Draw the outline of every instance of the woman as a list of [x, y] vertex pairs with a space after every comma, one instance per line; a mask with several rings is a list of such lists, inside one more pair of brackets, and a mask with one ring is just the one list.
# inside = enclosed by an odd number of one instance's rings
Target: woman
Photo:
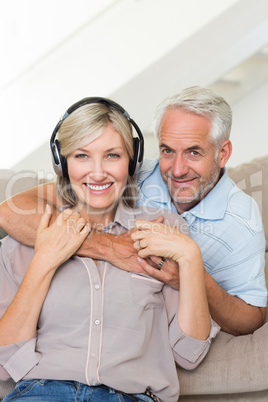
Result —
[[[161, 211], [166, 224], [154, 221], [159, 215], [159, 211], [142, 207], [134, 208], [136, 186], [133, 166], [140, 157], [134, 155], [131, 125], [136, 125], [120, 106], [109, 100], [86, 98], [69, 109], [67, 113], [54, 129], [51, 147], [58, 177], [58, 190], [67, 207], [49, 227], [51, 208], [47, 207], [40, 224], [34, 250], [17, 242], [9, 237], [3, 240], [0, 251], [0, 379], [13, 378], [17, 383], [16, 387], [3, 401], [119, 401], [142, 401], [161, 400], [165, 402], [178, 401], [179, 389], [175, 361], [188, 369], [196, 367], [207, 353], [211, 339], [219, 330], [218, 326], [211, 322], [205, 293], [203, 264], [199, 247], [187, 236], [178, 229], [186, 225], [179, 216], [168, 211]], [[136, 221], [136, 230], [133, 234], [134, 247], [139, 250], [139, 262], [144, 269], [150, 262], [150, 256], [163, 257], [179, 265], [180, 279], [180, 292], [147, 276], [123, 271], [106, 262], [73, 255], [92, 230], [108, 231], [116, 235], [133, 228]], [[151, 257], [160, 267], [166, 261]]]

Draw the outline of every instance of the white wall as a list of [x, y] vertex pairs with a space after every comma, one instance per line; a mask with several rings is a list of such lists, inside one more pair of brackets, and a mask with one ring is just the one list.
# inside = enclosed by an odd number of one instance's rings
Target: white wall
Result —
[[[267, 111], [268, 105], [268, 81], [252, 91], [237, 102], [232, 105], [233, 115], [233, 122], [231, 134], [231, 139], [233, 146], [233, 153], [227, 165], [233, 167], [257, 157], [268, 155], [268, 115]], [[35, 170], [39, 166], [40, 174], [49, 178], [53, 172], [51, 164], [49, 145], [47, 141], [33, 152], [30, 157], [12, 166], [15, 170], [27, 169], [25, 170]], [[145, 156], [150, 157], [157, 156], [158, 152], [157, 141], [152, 134], [145, 135]]]
[[[8, 81], [1, 89], [0, 107], [1, 113], [1, 129], [0, 168], [31, 169], [39, 168], [46, 175], [52, 173], [48, 142], [50, 135], [64, 108], [82, 97], [93, 95], [110, 96], [123, 105], [144, 131], [148, 131], [154, 107], [166, 96], [187, 86], [196, 84], [209, 85], [227, 71], [259, 49], [264, 43], [268, 43], [268, 0], [190, 0], [186, 2], [182, 0], [118, 0], [111, 2], [112, 6], [105, 12], [87, 24], [84, 17], [82, 28], [53, 48], [21, 72]], [[265, 150], [264, 146], [256, 145], [254, 152], [249, 140], [243, 144], [247, 151], [240, 152], [235, 142], [239, 142], [241, 128], [245, 119], [243, 111], [244, 105], [242, 101], [234, 105], [234, 119], [233, 140], [235, 144], [234, 154], [230, 162], [234, 165], [248, 159], [248, 154], [257, 155]], [[46, 13], [46, 21], [41, 24], [41, 28], [49, 30], [64, 17], [64, 11], [57, 9], [58, 2], [48, 0], [42, 7], [52, 7], [55, 14], [60, 11], [59, 18], [53, 17], [53, 21], [49, 21], [49, 13]], [[156, 140], [149, 135], [145, 140], [146, 156], [154, 156], [157, 152]], [[258, 135], [263, 135], [264, 126], [255, 130], [255, 141], [259, 142]], [[257, 104], [253, 92], [248, 99], [248, 103]], [[264, 124], [265, 117], [258, 117], [258, 122]], [[41, 34], [35, 22], [37, 38]], [[16, 42], [10, 51], [16, 54]], [[74, 3], [70, 0], [63, 0], [67, 4]], [[245, 118], [250, 119], [248, 112]], [[86, 0], [82, 2], [86, 8]], [[247, 122], [246, 129], [251, 125]]]
[[[233, 167], [250, 160], [264, 155], [268, 155], [268, 114], [267, 110], [268, 106], [268, 81], [252, 91], [237, 102], [232, 105], [233, 115], [233, 122], [231, 134], [231, 139], [233, 146], [233, 153], [227, 165]], [[26, 169], [35, 170], [39, 166], [40, 175], [44, 175], [49, 178], [52, 173], [49, 145], [47, 140], [47, 142], [35, 150], [31, 157], [18, 163], [12, 167], [16, 170]], [[152, 134], [148, 133], [145, 137], [145, 157], [152, 157], [157, 156], [158, 152], [157, 141]]]
[[233, 153], [228, 165], [231, 166], [236, 166], [241, 163], [248, 161], [259, 156], [268, 155], [268, 81], [266, 83], [257, 88], [238, 102], [233, 105], [233, 125], [231, 134], [231, 138], [233, 145]]
[[[233, 117], [233, 121], [231, 135], [230, 139], [231, 139], [233, 146], [232, 156], [228, 162], [228, 166], [233, 167], [261, 156], [268, 155], [268, 82], [266, 82], [258, 87], [233, 104], [232, 103]], [[146, 154], [149, 156], [156, 156], [158, 151], [156, 144], [158, 143], [152, 135], [147, 137], [146, 138]]]

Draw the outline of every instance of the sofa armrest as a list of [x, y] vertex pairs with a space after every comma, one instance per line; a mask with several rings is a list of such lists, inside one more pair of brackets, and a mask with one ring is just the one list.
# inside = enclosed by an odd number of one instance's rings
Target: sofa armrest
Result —
[[[238, 336], [234, 336], [221, 331], [213, 341], [210, 349], [204, 361], [194, 371], [187, 371], [181, 368], [177, 368], [181, 389], [181, 395], [196, 395], [225, 394], [253, 392], [268, 390], [268, 309], [266, 315], [266, 323], [251, 335]], [[265, 268], [266, 278], [266, 283], [268, 283], [268, 251], [265, 255], [266, 266]]]
[[181, 395], [231, 394], [235, 393], [254, 392], [268, 389], [268, 385], [267, 381], [268, 375], [268, 349], [267, 345], [268, 337], [268, 323], [257, 330], [251, 335], [240, 336], [236, 337], [221, 331], [213, 341], [211, 348], [207, 356], [200, 366], [192, 371], [187, 371], [181, 368], [177, 368], [181, 389]]

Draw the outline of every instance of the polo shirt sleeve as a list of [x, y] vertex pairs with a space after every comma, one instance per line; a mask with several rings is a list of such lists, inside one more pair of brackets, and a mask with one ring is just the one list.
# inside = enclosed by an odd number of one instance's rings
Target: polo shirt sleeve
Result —
[[265, 242], [263, 233], [259, 232], [247, 240], [237, 248], [233, 249], [231, 253], [217, 265], [213, 271], [213, 276], [220, 286], [227, 290], [229, 294], [240, 298], [252, 306], [266, 307], [267, 301], [267, 290], [265, 280]]

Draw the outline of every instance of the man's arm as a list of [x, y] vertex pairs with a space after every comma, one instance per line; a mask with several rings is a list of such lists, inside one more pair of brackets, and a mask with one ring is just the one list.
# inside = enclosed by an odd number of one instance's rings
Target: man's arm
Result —
[[217, 284], [217, 283], [210, 275], [206, 273], [206, 290], [211, 316], [221, 327], [222, 331], [235, 335], [243, 335], [252, 333], [262, 325], [264, 324], [266, 312], [266, 307], [259, 307], [248, 304], [240, 298], [231, 295]]
[[60, 200], [57, 199], [56, 192], [55, 183], [47, 183], [18, 194], [8, 199], [0, 205], [0, 227], [6, 231], [11, 236], [22, 243], [29, 246], [34, 246], [38, 226], [45, 210], [46, 204], [50, 204], [53, 208], [53, 221], [58, 214], [57, 209], [60, 204]]
[[[44, 210], [47, 203], [53, 206], [53, 215], [52, 222], [58, 214], [58, 210], [62, 203], [57, 197], [55, 183], [49, 183], [32, 189], [13, 197], [0, 205], [0, 225], [4, 230], [21, 243], [33, 246], [35, 241], [37, 228]], [[176, 289], [179, 289], [179, 271], [176, 263], [167, 261], [160, 271], [151, 266], [147, 268], [146, 272], [137, 262], [137, 254], [133, 247], [133, 243], [131, 239], [131, 232], [124, 233], [123, 235], [117, 236], [111, 234], [92, 231], [88, 238], [85, 240], [78, 252], [79, 255], [85, 256], [97, 259], [104, 259], [116, 266], [127, 271], [134, 272], [141, 272], [146, 273], [154, 278], [168, 284]], [[250, 305], [238, 298], [230, 295], [218, 285], [216, 281], [208, 274], [206, 274], [206, 288], [209, 305], [212, 318], [221, 326], [222, 330], [237, 335], [251, 333], [258, 328], [264, 323], [266, 309]]]
[[[17, 240], [26, 245], [34, 247], [34, 245], [38, 226], [47, 203], [53, 208], [53, 214], [51, 219], [51, 223], [55, 220], [59, 212], [60, 207], [63, 206], [63, 202], [57, 195], [55, 183], [48, 183], [33, 188], [29, 190], [14, 196], [4, 202], [0, 206], [0, 227], [4, 229], [7, 233]], [[130, 236], [131, 233], [127, 233], [117, 236], [107, 233], [102, 233], [92, 230], [91, 234], [84, 242], [77, 254], [96, 259], [105, 259], [111, 263], [125, 270], [139, 272], [144, 272], [137, 262], [137, 254], [133, 247], [133, 243]]]

